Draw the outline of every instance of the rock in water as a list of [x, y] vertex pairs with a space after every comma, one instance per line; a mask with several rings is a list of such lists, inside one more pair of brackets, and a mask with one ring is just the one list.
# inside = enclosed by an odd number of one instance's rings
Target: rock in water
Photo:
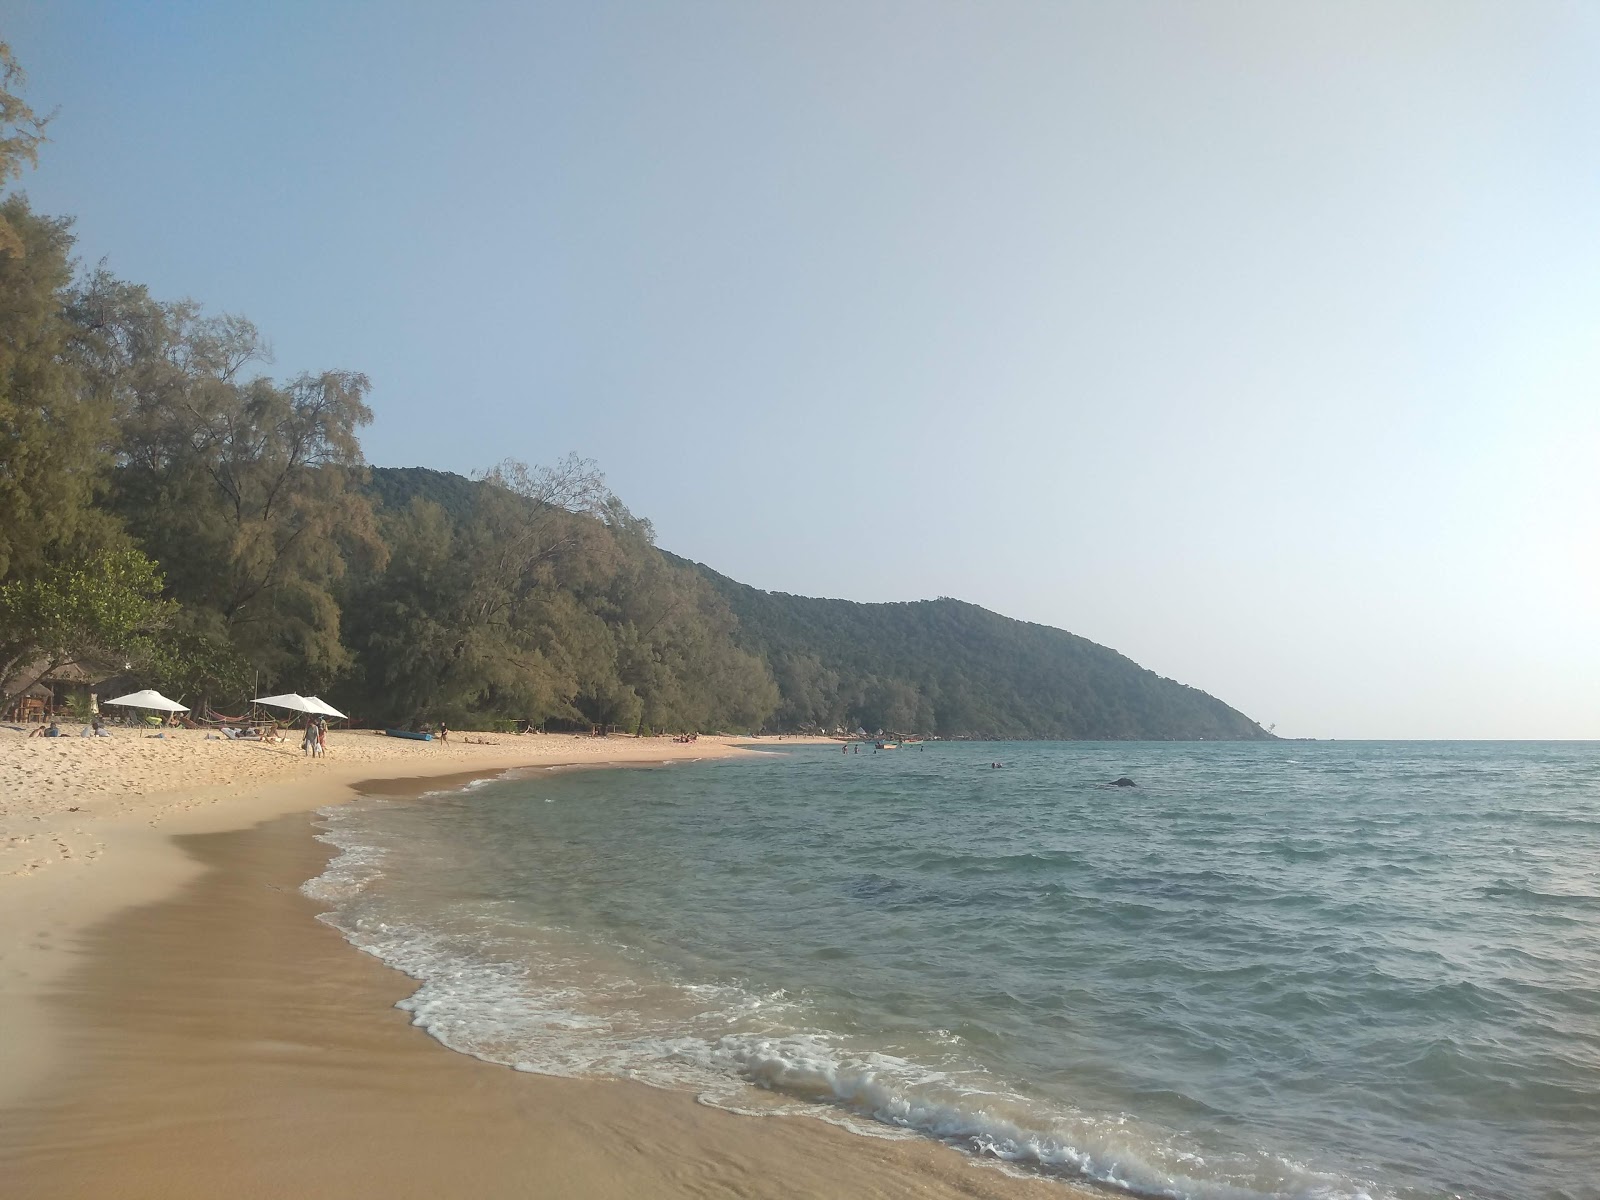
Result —
[[1123, 776], [1113, 781], [1111, 786], [1124, 787], [1137, 787], [1136, 783], [1129, 777]]

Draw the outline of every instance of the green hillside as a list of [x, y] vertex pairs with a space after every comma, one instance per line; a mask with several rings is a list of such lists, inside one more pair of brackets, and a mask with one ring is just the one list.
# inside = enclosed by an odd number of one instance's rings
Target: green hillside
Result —
[[1119, 653], [1062, 630], [1009, 618], [955, 599], [873, 604], [763, 592], [696, 565], [727, 601], [739, 623], [738, 639], [744, 647], [763, 656], [773, 669], [782, 697], [776, 720], [786, 727], [832, 727], [844, 719], [872, 730], [933, 731], [946, 736], [1055, 739], [1262, 739], [1272, 735], [1215, 697], [1148, 671]]

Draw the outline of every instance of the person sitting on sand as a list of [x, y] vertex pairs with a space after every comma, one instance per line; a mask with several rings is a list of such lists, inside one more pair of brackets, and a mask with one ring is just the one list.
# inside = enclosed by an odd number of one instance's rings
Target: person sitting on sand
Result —
[[31, 737], [40, 736], [53, 738], [62, 736], [61, 732], [57, 723], [52, 719], [47, 728], [43, 723], [39, 728], [29, 735]]

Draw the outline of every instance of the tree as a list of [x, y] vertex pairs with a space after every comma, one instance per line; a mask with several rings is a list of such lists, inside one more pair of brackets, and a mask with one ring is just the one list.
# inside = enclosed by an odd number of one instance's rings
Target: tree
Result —
[[345, 590], [343, 630], [354, 653], [354, 668], [339, 692], [374, 715], [405, 722], [428, 716], [459, 720], [485, 688], [511, 682], [499, 666], [473, 616], [476, 566], [465, 559], [464, 541], [440, 505], [418, 497], [405, 508], [383, 514], [382, 528], [391, 552], [383, 569], [357, 576]]
[[[27, 166], [37, 165], [37, 147], [44, 139], [44, 129], [50, 118], [38, 116], [19, 94], [27, 79], [7, 43], [0, 41], [0, 187], [19, 177]], [[26, 243], [11, 222], [11, 214], [0, 211], [0, 255], [22, 257], [27, 251]]]
[[0, 217], [24, 252], [0, 255], [0, 579], [43, 567], [50, 547], [79, 542], [105, 547], [113, 539], [115, 523], [93, 502], [109, 461], [110, 409], [87, 392], [75, 358], [75, 327], [66, 319], [73, 239], [68, 221], [34, 215], [20, 196], [0, 202]]
[[301, 686], [327, 686], [347, 664], [335, 589], [352, 559], [381, 560], [385, 553], [369, 502], [358, 487], [363, 462], [356, 430], [371, 421], [366, 376], [345, 370], [302, 375], [281, 386], [266, 378], [242, 379], [245, 367], [266, 356], [255, 326], [238, 317], [206, 317], [190, 302], [166, 304], [101, 272], [90, 278], [73, 305], [82, 333], [84, 371], [90, 387], [117, 415], [121, 434], [111, 500], [139, 544], [165, 566], [170, 593], [199, 615], [207, 637], [224, 639], [268, 679], [293, 676]]
[[238, 698], [251, 694], [245, 691], [250, 682], [250, 669], [236, 648], [205, 619], [206, 614], [180, 609], [174, 613], [170, 623], [155, 640], [145, 664], [145, 674], [162, 690], [178, 697], [191, 697], [209, 702], [212, 697]]
[[383, 517], [384, 531], [393, 550], [386, 568], [357, 582], [345, 600], [358, 670], [352, 684], [376, 710], [401, 721], [440, 716], [458, 720], [473, 712], [496, 711], [513, 716], [580, 716], [574, 699], [602, 687], [613, 657], [605, 624], [576, 599], [575, 590], [594, 587], [615, 561], [606, 528], [597, 518], [610, 497], [594, 464], [571, 456], [550, 468], [531, 468], [511, 460], [501, 464], [472, 489], [467, 510], [454, 520], [438, 505], [423, 498]]
[[158, 637], [172, 618], [176, 606], [161, 598], [162, 580], [156, 565], [134, 549], [124, 548], [100, 552], [77, 562], [51, 565], [0, 586], [0, 681], [8, 681], [0, 709], [10, 708], [39, 679], [68, 664], [138, 662], [141, 666], [155, 657]]
[[728, 607], [697, 574], [669, 561], [654, 545], [651, 527], [611, 494], [591, 462], [570, 457], [548, 469], [507, 462], [463, 491], [460, 480], [428, 472], [378, 470], [372, 490], [406, 506], [382, 513], [383, 528], [393, 552], [382, 572], [353, 580], [344, 604], [356, 666], [345, 697], [397, 719], [498, 717], [557, 718], [633, 728], [758, 728], [777, 701], [766, 665], [735, 645]]

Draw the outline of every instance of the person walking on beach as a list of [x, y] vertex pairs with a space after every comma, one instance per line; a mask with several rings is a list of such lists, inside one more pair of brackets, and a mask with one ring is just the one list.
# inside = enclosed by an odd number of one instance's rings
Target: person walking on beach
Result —
[[308, 717], [304, 732], [302, 746], [303, 755], [309, 753], [313, 758], [317, 755], [317, 729], [315, 717]]
[[326, 750], [326, 735], [328, 727], [327, 719], [324, 715], [317, 719], [317, 748], [316, 752], [318, 755], [325, 756]]

